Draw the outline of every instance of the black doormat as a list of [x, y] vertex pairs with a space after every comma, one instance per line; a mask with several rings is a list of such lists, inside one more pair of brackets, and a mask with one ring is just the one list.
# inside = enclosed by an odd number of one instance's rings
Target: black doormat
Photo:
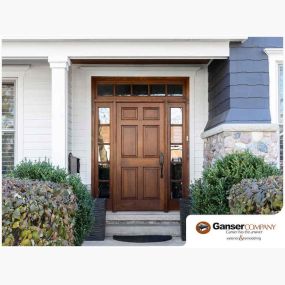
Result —
[[115, 240], [124, 242], [141, 243], [161, 242], [167, 241], [172, 239], [172, 236], [170, 235], [130, 235], [126, 236], [120, 235], [114, 235], [113, 238]]

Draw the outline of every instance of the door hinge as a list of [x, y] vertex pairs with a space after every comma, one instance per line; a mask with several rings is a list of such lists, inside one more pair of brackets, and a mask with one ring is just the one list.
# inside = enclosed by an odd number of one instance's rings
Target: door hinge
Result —
[[188, 143], [189, 140], [189, 136], [186, 136], [186, 140]]

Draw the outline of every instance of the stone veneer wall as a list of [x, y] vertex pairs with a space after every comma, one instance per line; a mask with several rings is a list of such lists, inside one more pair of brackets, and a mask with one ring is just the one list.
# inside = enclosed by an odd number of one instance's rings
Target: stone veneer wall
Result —
[[264, 157], [265, 161], [269, 163], [278, 165], [278, 135], [276, 131], [258, 131], [254, 132], [246, 131], [224, 131], [204, 138], [204, 167], [211, 165], [214, 161], [220, 158], [229, 153], [236, 151], [250, 150], [253, 154]]

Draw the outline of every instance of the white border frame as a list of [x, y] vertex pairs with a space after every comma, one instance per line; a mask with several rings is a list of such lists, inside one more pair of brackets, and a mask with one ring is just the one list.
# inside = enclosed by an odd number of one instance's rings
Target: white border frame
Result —
[[15, 101], [16, 106], [15, 107], [15, 146], [14, 161], [15, 165], [24, 159], [24, 75], [26, 71], [30, 68], [30, 65], [2, 65], [2, 82], [9, 81], [15, 81], [16, 90], [15, 91], [16, 100]]

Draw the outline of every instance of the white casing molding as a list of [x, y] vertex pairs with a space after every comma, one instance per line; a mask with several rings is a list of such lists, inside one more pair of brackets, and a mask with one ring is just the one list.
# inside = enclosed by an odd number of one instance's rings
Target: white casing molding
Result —
[[51, 138], [51, 159], [53, 164], [63, 168], [67, 168], [68, 144], [68, 69], [70, 65], [70, 61], [68, 57], [57, 57], [49, 57], [48, 60], [50, 65], [51, 71], [52, 88], [51, 89], [51, 98], [52, 103], [51, 112], [51, 127], [52, 131]]
[[263, 51], [268, 55], [269, 69], [269, 99], [270, 109], [271, 119], [271, 123], [276, 124], [280, 123], [279, 122], [279, 110], [278, 89], [278, 65], [283, 63], [283, 49], [281, 48], [267, 48]]
[[201, 132], [204, 128], [207, 122], [208, 107], [207, 102], [208, 94], [207, 65], [193, 66], [170, 65], [172, 66], [158, 65], [78, 65], [74, 64], [72, 68], [73, 83], [72, 92], [73, 99], [72, 100], [74, 104], [72, 108], [73, 116], [73, 130], [72, 153], [76, 156], [80, 157], [82, 165], [82, 173], [83, 180], [86, 184], [90, 184], [91, 170], [91, 76], [120, 76], [125, 77], [134, 76], [151, 77], [149, 76], [160, 77], [169, 77], [174, 76], [189, 77], [190, 94], [189, 111], [189, 145], [190, 181], [200, 177], [203, 166], [203, 142], [200, 136]]
[[15, 126], [15, 146], [14, 161], [15, 165], [24, 159], [24, 147], [23, 149], [24, 143], [24, 77], [26, 72], [30, 67], [30, 65], [2, 65], [2, 81], [8, 80], [12, 80], [16, 82], [16, 91]]

